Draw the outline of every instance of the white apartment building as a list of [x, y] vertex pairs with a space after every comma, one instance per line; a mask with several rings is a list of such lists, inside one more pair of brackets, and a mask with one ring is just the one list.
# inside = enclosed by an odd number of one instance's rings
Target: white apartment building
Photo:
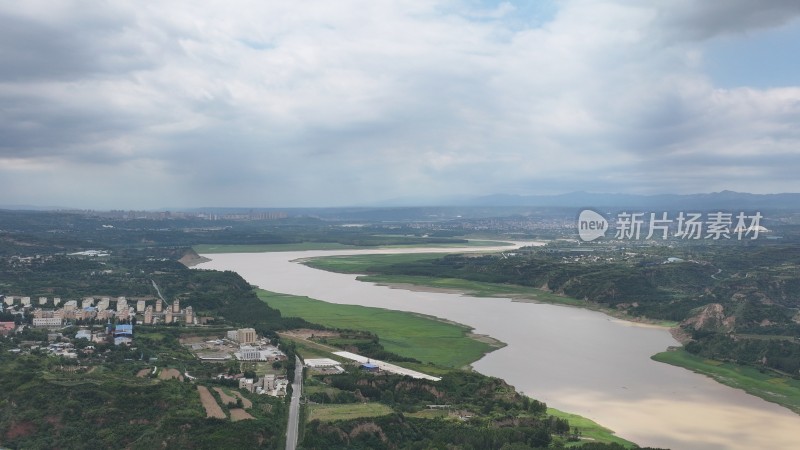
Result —
[[63, 324], [63, 319], [54, 317], [47, 318], [33, 318], [33, 327], [61, 327]]

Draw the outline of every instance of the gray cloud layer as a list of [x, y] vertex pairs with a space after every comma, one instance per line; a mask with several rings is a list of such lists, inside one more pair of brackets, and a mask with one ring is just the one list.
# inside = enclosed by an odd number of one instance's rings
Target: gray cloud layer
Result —
[[794, 23], [800, 12], [797, 2], [708, 2], [684, 0], [647, 5], [634, 1], [570, 0], [554, 4], [555, 15], [543, 20], [504, 4], [484, 10], [455, 1], [349, 2], [249, 2], [235, 6], [222, 2], [115, 2], [87, 8], [85, 2], [26, 2], [0, 8], [0, 80], [0, 177], [6, 180], [0, 203], [31, 203], [102, 207], [355, 204], [400, 196], [577, 191], [688, 192], [733, 189], [760, 192], [799, 190], [792, 169], [800, 166], [800, 87], [718, 89], [703, 71], [703, 41]]

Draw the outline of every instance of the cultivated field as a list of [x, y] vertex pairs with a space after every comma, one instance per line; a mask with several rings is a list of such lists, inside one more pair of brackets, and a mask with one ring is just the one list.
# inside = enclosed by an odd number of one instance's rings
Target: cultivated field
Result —
[[236, 398], [233, 397], [224, 392], [222, 388], [218, 387], [214, 387], [213, 389], [218, 393], [222, 402], [226, 404], [231, 404], [235, 405], [237, 403]]
[[213, 396], [205, 386], [196, 386], [200, 396], [202, 404], [206, 411], [206, 417], [211, 418], [216, 418], [225, 419], [226, 417], [224, 413], [218, 404]]
[[243, 396], [241, 393], [234, 391], [233, 394], [238, 397], [242, 400], [242, 404], [246, 410], [253, 406], [252, 401]]
[[255, 418], [243, 409], [239, 408], [230, 409], [231, 421], [235, 422], [241, 420], [246, 420], [253, 419]]
[[389, 407], [379, 403], [358, 403], [356, 404], [331, 404], [311, 405], [309, 409], [310, 410], [309, 421], [317, 419], [321, 421], [326, 421], [347, 420], [366, 417], [376, 417], [386, 415], [394, 411]]
[[237, 405], [237, 397], [242, 400], [242, 404], [245, 409], [248, 409], [252, 407], [252, 401], [243, 396], [240, 392], [232, 390], [230, 391], [230, 395], [221, 388], [219, 387], [212, 388], [218, 393], [223, 403], [230, 405]]
[[163, 380], [176, 379], [183, 381], [184, 379], [183, 377], [177, 369], [162, 369], [159, 373], [159, 379]]

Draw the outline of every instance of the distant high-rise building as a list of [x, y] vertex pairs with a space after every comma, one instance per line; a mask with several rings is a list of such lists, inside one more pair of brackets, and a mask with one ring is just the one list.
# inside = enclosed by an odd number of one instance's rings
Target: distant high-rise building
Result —
[[194, 316], [193, 315], [193, 309], [190, 305], [185, 310], [185, 323], [188, 324], [192, 324]]
[[144, 312], [145, 310], [146, 304], [144, 300], [138, 300], [137, 302], [136, 311], [139, 312]]
[[144, 315], [144, 323], [147, 324], [152, 324], [153, 322], [153, 311], [152, 306], [148, 306], [145, 308]]
[[172, 306], [172, 312], [175, 313], [179, 313], [180, 311], [180, 303], [179, 299], [175, 299]]
[[252, 328], [246, 328], [237, 330], [237, 341], [241, 344], [246, 344], [255, 343], [256, 339], [256, 331]]
[[163, 300], [157, 300], [156, 303], [156, 311], [157, 313], [161, 313], [163, 310]]

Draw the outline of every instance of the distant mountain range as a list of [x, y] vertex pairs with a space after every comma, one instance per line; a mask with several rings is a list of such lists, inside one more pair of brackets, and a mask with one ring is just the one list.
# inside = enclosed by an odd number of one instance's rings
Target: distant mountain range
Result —
[[[656, 210], [748, 210], [793, 209], [800, 211], [800, 193], [754, 194], [725, 190], [720, 192], [697, 194], [667, 194], [647, 195], [591, 193], [582, 191], [553, 195], [527, 195], [497, 194], [482, 196], [416, 197], [398, 198], [375, 203], [349, 207], [311, 208], [220, 207], [216, 208], [170, 208], [165, 210], [178, 211], [227, 213], [247, 211], [270, 211], [277, 210], [290, 212], [290, 215], [305, 214], [312, 214], [321, 210], [333, 210], [358, 211], [379, 208], [436, 208], [447, 207], [470, 208], [498, 208], [541, 207], [638, 209], [652, 212]], [[19, 205], [0, 205], [0, 210], [14, 210], [45, 211], [73, 209], [53, 206]]]
[[73, 209], [57, 206], [43, 206], [23, 204], [6, 204], [4, 205], [0, 204], [0, 210], [19, 211], [49, 211], [60, 210]]
[[581, 191], [555, 195], [523, 195], [497, 194], [484, 196], [443, 198], [436, 200], [429, 199], [423, 202], [415, 202], [411, 199], [396, 199], [375, 206], [417, 206], [426, 205], [492, 207], [527, 207], [630, 208], [647, 209], [651, 211], [655, 208], [670, 210], [711, 209], [729, 210], [788, 209], [800, 209], [800, 193], [759, 194], [743, 193], [725, 190], [725, 191], [702, 194], [666, 194], [650, 195], [590, 193]]

